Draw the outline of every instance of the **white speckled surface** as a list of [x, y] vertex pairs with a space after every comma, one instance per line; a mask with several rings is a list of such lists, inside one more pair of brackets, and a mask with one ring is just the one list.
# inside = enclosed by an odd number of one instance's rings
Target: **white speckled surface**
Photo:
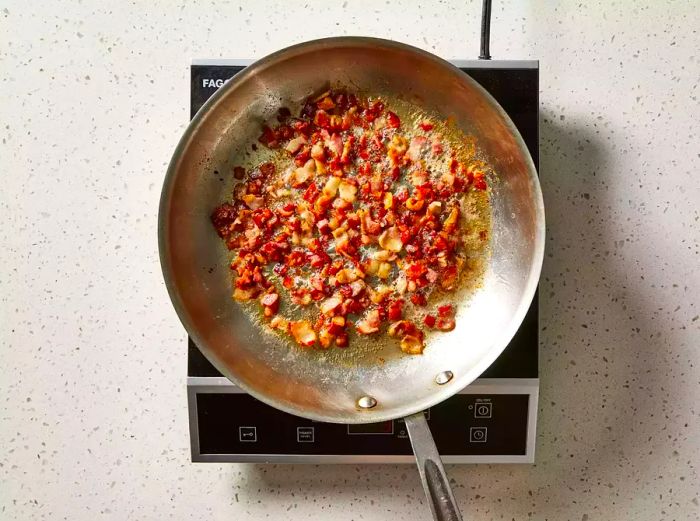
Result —
[[[417, 474], [412, 466], [283, 466], [190, 464], [185, 399], [185, 338], [161, 281], [156, 242], [157, 203], [165, 167], [188, 118], [188, 65], [192, 57], [257, 57], [300, 40], [346, 33], [387, 37], [421, 46], [444, 57], [472, 58], [477, 55], [479, 2], [307, 2], [290, 11], [282, 1], [183, 3], [18, 2], [6, 0], [0, 4], [0, 161], [3, 182], [0, 192], [0, 366], [0, 519], [159, 519], [306, 519], [363, 520], [428, 518]], [[694, 1], [515, 2], [495, 0], [491, 50], [496, 58], [538, 58], [542, 62], [541, 173], [548, 214], [548, 246], [541, 287], [542, 324], [540, 425], [536, 466], [449, 466], [457, 499], [469, 520], [683, 520], [700, 518], [700, 318], [698, 72], [700, 18]]]

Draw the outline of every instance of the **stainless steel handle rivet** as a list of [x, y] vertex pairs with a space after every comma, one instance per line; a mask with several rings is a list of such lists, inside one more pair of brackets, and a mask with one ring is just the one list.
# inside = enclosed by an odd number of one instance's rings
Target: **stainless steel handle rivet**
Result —
[[360, 408], [365, 409], [370, 409], [376, 406], [378, 401], [374, 398], [370, 396], [362, 396], [362, 397], [358, 399], [357, 404]]
[[452, 372], [448, 370], [449, 371], [444, 371], [437, 374], [435, 378], [435, 382], [439, 385], [443, 385], [451, 381], [454, 376]]

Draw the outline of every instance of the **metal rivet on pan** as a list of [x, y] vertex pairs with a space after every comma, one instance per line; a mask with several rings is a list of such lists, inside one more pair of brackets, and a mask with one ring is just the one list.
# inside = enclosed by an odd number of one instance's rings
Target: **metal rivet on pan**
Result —
[[362, 397], [358, 399], [357, 403], [359, 407], [365, 409], [369, 409], [375, 407], [377, 404], [377, 400], [374, 398], [370, 396], [362, 396]]
[[454, 374], [450, 371], [444, 371], [439, 373], [438, 373], [436, 377], [435, 378], [435, 382], [439, 385], [443, 385], [447, 383], [453, 378]]

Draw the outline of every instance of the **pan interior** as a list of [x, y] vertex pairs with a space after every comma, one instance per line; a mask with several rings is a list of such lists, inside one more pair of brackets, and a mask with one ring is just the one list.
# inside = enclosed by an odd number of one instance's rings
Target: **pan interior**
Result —
[[[495, 101], [464, 73], [432, 55], [401, 44], [365, 38], [339, 38], [311, 42], [280, 51], [244, 70], [215, 94], [189, 126], [173, 157], [164, 185], [159, 220], [161, 262], [170, 295], [181, 320], [202, 351], [223, 374], [261, 400], [290, 413], [323, 421], [354, 423], [378, 421], [402, 416], [428, 407], [453, 394], [475, 379], [503, 350], [518, 327], [533, 296], [541, 264], [544, 226], [541, 196], [533, 164], [519, 135]], [[498, 176], [491, 180], [492, 231], [489, 260], [481, 288], [459, 307], [455, 331], [432, 337], [423, 356], [405, 356], [394, 343], [324, 351], [301, 351], [273, 334], [262, 334], [232, 297], [227, 251], [208, 220], [212, 209], [229, 197], [232, 184], [231, 168], [245, 158], [251, 162], [250, 145], [257, 139], [262, 122], [271, 118], [280, 106], [293, 107], [330, 84], [391, 97], [399, 97], [446, 118], [451, 117], [463, 132], [474, 135], [485, 157]], [[376, 398], [377, 406], [366, 410], [357, 408], [357, 399], [367, 395]], [[436, 374], [449, 370], [456, 376], [442, 387], [435, 383]]]

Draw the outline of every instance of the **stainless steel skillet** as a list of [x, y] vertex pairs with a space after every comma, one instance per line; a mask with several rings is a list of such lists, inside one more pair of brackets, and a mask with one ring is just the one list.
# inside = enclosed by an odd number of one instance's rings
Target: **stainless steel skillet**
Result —
[[[344, 423], [365, 423], [405, 417], [424, 483], [436, 519], [460, 519], [422, 411], [448, 398], [476, 379], [502, 352], [518, 328], [534, 295], [541, 268], [544, 244], [544, 211], [538, 179], [531, 159], [517, 130], [495, 100], [467, 75], [438, 57], [404, 44], [370, 38], [344, 37], [312, 41], [284, 49], [252, 64], [221, 88], [194, 117], [177, 147], [164, 181], [159, 214], [159, 247], [164, 278], [174, 306], [187, 331], [209, 359], [225, 376], [260, 400], [289, 413], [320, 421]], [[459, 307], [456, 330], [431, 338], [423, 356], [406, 356], [393, 345], [378, 345], [376, 350], [354, 349], [307, 352], [292, 348], [260, 330], [231, 298], [227, 253], [211, 225], [209, 215], [231, 192], [227, 172], [259, 134], [260, 124], [274, 115], [279, 106], [298, 103], [327, 83], [337, 83], [380, 95], [399, 96], [453, 119], [462, 130], [473, 135], [498, 177], [491, 182], [492, 222], [491, 253], [482, 289]]]

